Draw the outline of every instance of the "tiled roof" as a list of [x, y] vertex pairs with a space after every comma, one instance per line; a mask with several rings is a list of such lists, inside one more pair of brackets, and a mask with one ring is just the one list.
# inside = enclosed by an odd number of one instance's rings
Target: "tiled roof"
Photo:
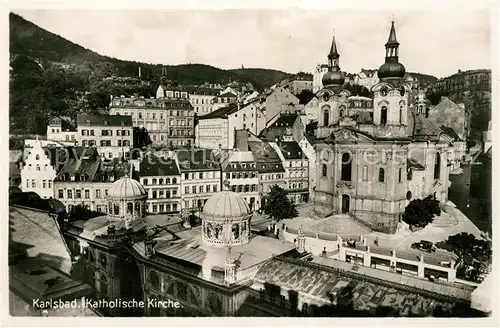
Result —
[[78, 126], [94, 125], [101, 126], [132, 126], [132, 116], [110, 115], [93, 115], [77, 114], [77, 122]]
[[62, 235], [57, 221], [47, 212], [30, 208], [14, 206], [9, 206], [9, 247], [16, 249], [20, 249], [26, 252], [28, 257], [35, 258], [45, 263], [45, 265], [59, 269], [65, 273], [69, 273], [71, 268], [71, 257], [68, 248]]
[[292, 127], [295, 122], [298, 118], [298, 115], [294, 114], [283, 114], [285, 115], [281, 115], [271, 126], [272, 127]]
[[273, 161], [282, 163], [281, 162], [281, 160], [279, 156], [276, 152], [268, 143], [263, 141], [261, 142], [252, 141], [248, 141], [248, 145], [253, 154], [256, 161], [257, 162], [268, 162]]
[[411, 130], [411, 135], [414, 140], [436, 140], [443, 131], [438, 127], [431, 121], [422, 114], [417, 114], [413, 111], [411, 109], [408, 113], [408, 125]]
[[236, 98], [237, 96], [230, 92], [226, 92], [226, 93], [219, 95], [218, 97], [222, 98], [226, 97], [224, 98]]
[[100, 162], [97, 169], [96, 173], [91, 181], [96, 182], [102, 182], [115, 181], [125, 176], [129, 176], [132, 169], [132, 164], [128, 162], [123, 162], [116, 158], [112, 160], [105, 162]]
[[226, 107], [220, 108], [212, 112], [202, 116], [197, 119], [202, 120], [218, 118], [227, 118], [227, 116], [232, 114], [238, 111], [239, 109], [237, 104], [230, 104]]
[[140, 164], [140, 176], [169, 176], [180, 175], [175, 159], [169, 158], [161, 158], [156, 156], [152, 154], [150, 154], [143, 159]]
[[[255, 163], [254, 157], [252, 151], [240, 151], [238, 150], [234, 151], [232, 150], [227, 153], [221, 159], [221, 166], [224, 172], [243, 171], [252, 171], [257, 169], [253, 168], [250, 166]], [[237, 167], [233, 167], [234, 164]]]
[[279, 142], [278, 145], [284, 158], [287, 159], [301, 159], [305, 156], [304, 155], [301, 148], [300, 147], [297, 142], [293, 141], [291, 142]]
[[203, 170], [208, 171], [220, 170], [220, 165], [218, 160], [214, 151], [209, 149], [188, 149], [176, 151], [179, 167], [180, 172], [187, 172]]

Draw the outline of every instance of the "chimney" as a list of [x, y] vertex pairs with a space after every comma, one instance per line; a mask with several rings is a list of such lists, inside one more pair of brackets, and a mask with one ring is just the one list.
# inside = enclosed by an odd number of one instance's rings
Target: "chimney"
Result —
[[141, 68], [139, 65], [138, 70], [138, 77], [141, 78]]

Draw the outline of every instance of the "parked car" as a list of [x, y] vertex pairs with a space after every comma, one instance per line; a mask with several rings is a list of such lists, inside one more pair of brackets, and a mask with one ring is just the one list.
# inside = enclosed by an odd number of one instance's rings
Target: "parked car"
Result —
[[417, 249], [428, 252], [435, 252], [436, 250], [433, 243], [429, 241], [421, 240], [421, 241], [413, 243], [410, 248]]

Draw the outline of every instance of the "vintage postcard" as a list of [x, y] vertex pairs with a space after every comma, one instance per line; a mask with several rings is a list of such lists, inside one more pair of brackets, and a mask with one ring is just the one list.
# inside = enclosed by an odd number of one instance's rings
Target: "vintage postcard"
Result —
[[[144, 7], [123, 8], [77, 7], [13, 7], [4, 15], [8, 21], [9, 83], [8, 88], [9, 180], [8, 203], [8, 246], [8, 283], [8, 322], [42, 316], [31, 324], [58, 323], [61, 318], [142, 317], [197, 317], [201, 326], [205, 317], [340, 318], [472, 318], [489, 321], [494, 313], [493, 237], [492, 166], [492, 107], [497, 106], [497, 9], [488, 6], [370, 7], [301, 6], [277, 7], [211, 7], [205, 3], [198, 8]], [[249, 324], [268, 325], [267, 321], [245, 321]]]

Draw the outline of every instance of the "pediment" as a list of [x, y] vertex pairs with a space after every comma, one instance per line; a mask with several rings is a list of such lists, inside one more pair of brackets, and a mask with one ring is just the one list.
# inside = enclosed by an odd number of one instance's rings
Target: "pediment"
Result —
[[356, 142], [363, 141], [373, 141], [373, 139], [359, 132], [349, 129], [340, 129], [340, 130], [333, 132], [330, 137], [333, 141], [351, 141], [353, 142], [358, 141]]

